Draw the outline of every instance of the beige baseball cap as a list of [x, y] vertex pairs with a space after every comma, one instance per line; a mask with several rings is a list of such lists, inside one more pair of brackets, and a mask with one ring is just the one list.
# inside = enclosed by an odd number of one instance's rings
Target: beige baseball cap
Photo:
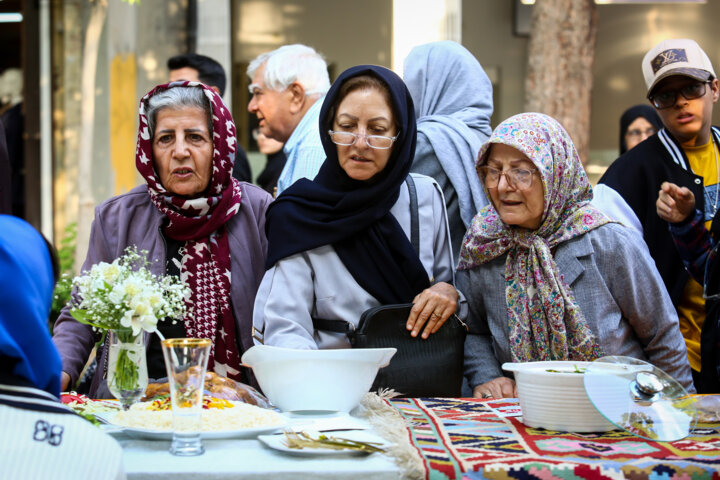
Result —
[[668, 76], [675, 75], [681, 75], [690, 77], [700, 81], [705, 81], [711, 77], [716, 77], [710, 60], [707, 55], [693, 39], [669, 39], [661, 42], [648, 52], [644, 57], [642, 63], [642, 69], [647, 88], [648, 96], [657, 83]]

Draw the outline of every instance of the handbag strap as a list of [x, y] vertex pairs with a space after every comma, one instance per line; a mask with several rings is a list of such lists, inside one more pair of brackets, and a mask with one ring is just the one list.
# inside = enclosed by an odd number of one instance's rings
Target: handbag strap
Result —
[[347, 334], [349, 337], [355, 333], [355, 327], [352, 323], [342, 320], [329, 319], [325, 319], [312, 317], [313, 327], [317, 330], [322, 330], [334, 332]]
[[410, 174], [408, 174], [405, 180], [408, 188], [410, 205], [410, 217], [411, 221], [410, 230], [411, 236], [410, 240], [413, 247], [418, 254], [420, 253], [419, 232], [418, 207], [417, 191], [414, 180]]
[[346, 335], [352, 345], [354, 345], [356, 337], [356, 332], [355, 325], [348, 321], [333, 319], [325, 319], [312, 317], [313, 329], [327, 331], [338, 333], [342, 333]]

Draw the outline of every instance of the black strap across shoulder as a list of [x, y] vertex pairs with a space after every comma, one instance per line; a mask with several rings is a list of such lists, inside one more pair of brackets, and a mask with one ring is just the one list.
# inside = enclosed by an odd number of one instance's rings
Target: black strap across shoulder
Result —
[[419, 234], [418, 205], [417, 192], [414, 181], [411, 175], [407, 175], [405, 182], [408, 187], [410, 205], [411, 223], [410, 227], [411, 235], [411, 244], [419, 256], [420, 251]]

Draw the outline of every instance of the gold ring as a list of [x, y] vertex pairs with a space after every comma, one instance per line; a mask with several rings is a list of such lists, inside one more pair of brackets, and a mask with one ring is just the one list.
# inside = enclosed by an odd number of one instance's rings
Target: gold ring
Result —
[[440, 318], [441, 316], [441, 315], [435, 312], [434, 313], [433, 311], [432, 316]]

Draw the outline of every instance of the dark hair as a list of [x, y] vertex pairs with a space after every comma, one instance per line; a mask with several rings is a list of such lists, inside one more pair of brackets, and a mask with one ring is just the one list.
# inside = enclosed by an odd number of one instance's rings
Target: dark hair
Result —
[[401, 125], [399, 125], [400, 115], [396, 107], [393, 102], [389, 87], [383, 80], [376, 76], [371, 74], [366, 74], [350, 78], [341, 86], [339, 90], [333, 106], [331, 107], [325, 120], [326, 125], [326, 129], [331, 129], [337, 112], [337, 108], [347, 95], [356, 90], [375, 90], [381, 93], [387, 103], [391, 108], [393, 115], [396, 129], [399, 133]]
[[218, 62], [211, 58], [203, 55], [190, 53], [188, 54], [183, 54], [171, 57], [167, 62], [167, 66], [169, 70], [175, 70], [188, 67], [198, 71], [198, 79], [203, 83], [212, 87], [217, 87], [221, 96], [223, 96], [226, 88], [226, 75], [224, 69]]

